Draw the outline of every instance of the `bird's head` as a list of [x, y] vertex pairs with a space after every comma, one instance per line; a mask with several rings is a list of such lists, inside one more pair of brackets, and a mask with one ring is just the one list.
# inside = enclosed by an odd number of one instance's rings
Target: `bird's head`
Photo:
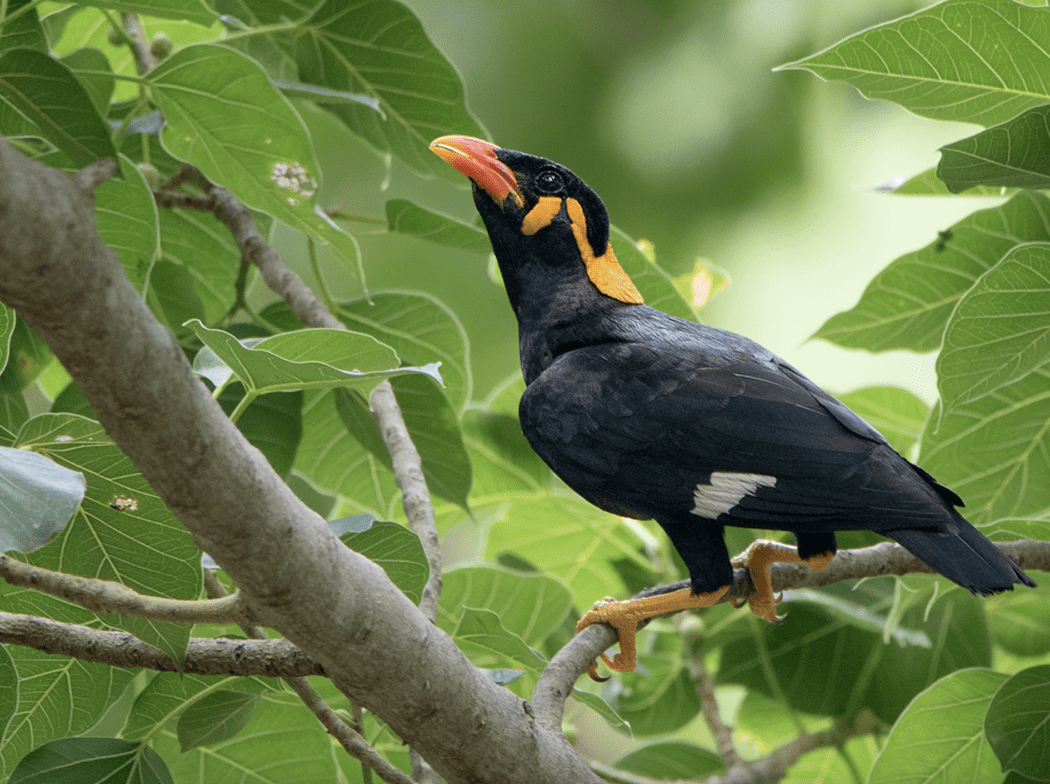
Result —
[[609, 241], [610, 226], [607, 212], [600, 198], [579, 178], [565, 167], [544, 158], [504, 149], [485, 141], [467, 136], [444, 136], [433, 141], [429, 148], [472, 181], [475, 204], [484, 221], [497, 256], [503, 266], [511, 259], [542, 256], [551, 264], [577, 265], [601, 294], [628, 304], [641, 304], [642, 297], [615, 257]]

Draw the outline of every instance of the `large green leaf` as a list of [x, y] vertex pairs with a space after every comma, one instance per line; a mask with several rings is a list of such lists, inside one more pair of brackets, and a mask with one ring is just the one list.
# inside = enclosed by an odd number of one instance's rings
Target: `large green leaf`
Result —
[[155, 281], [154, 292], [161, 300], [177, 292], [174, 305], [191, 297], [200, 303], [197, 309], [169, 308], [165, 301], [165, 309], [173, 326], [177, 326], [193, 318], [199, 318], [206, 323], [213, 324], [228, 312], [234, 300], [240, 253], [230, 233], [213, 215], [197, 211], [177, 209], [160, 210], [159, 220], [163, 258], [183, 271], [191, 287], [188, 293], [178, 292], [174, 285], [163, 285], [163, 281]]
[[214, 744], [235, 736], [246, 726], [259, 702], [260, 695], [238, 691], [230, 691], [220, 690], [209, 693], [184, 711], [180, 716], [176, 727], [181, 750], [184, 752], [190, 749]]
[[[143, 594], [193, 600], [201, 593], [202, 577], [199, 567], [200, 552], [190, 535], [97, 422], [70, 414], [43, 414], [28, 421], [19, 434], [17, 445], [34, 451], [86, 476], [88, 489], [78, 514], [54, 542], [33, 554], [28, 560], [45, 568], [120, 582]], [[180, 660], [188, 642], [189, 628], [184, 625], [127, 616], [103, 616], [106, 624], [128, 631]]]
[[[0, 668], [5, 683], [17, 684], [17, 709], [11, 714], [4, 714], [0, 719], [6, 726], [0, 744], [0, 778], [9, 775], [21, 759], [35, 748], [49, 741], [83, 733], [96, 724], [106, 710], [132, 680], [135, 672], [102, 664], [88, 663], [19, 646], [7, 646], [16, 674], [8, 668]], [[89, 622], [92, 614], [78, 608], [68, 611], [68, 604], [27, 589], [20, 594], [36, 594], [30, 600], [22, 601], [20, 595], [4, 594], [5, 610], [40, 615], [69, 622]]]
[[534, 673], [539, 673], [547, 663], [546, 659], [529, 645], [519, 636], [511, 632], [504, 627], [498, 614], [490, 610], [464, 607], [454, 625], [450, 628], [449, 633], [460, 647], [476, 662], [483, 662], [490, 657], [499, 662], [521, 668]]
[[492, 559], [504, 553], [511, 553], [560, 578], [569, 585], [578, 606], [586, 607], [608, 595], [623, 591], [623, 585], [613, 563], [622, 559], [645, 568], [649, 566], [647, 559], [640, 554], [640, 544], [617, 517], [603, 512], [581, 500], [552, 496], [539, 499], [523, 499], [501, 504], [490, 504], [498, 516], [487, 533], [486, 555]]
[[228, 332], [207, 328], [197, 320], [188, 323], [209, 349], [200, 351], [194, 362], [194, 370], [220, 387], [234, 376], [253, 394], [310, 389], [324, 389], [345, 386], [358, 386], [369, 390], [388, 377], [410, 373], [423, 373], [439, 378], [436, 367], [398, 368], [398, 357], [393, 350], [368, 335], [333, 329], [310, 329], [278, 334], [267, 338], [239, 340]]
[[375, 455], [347, 431], [347, 427], [336, 406], [335, 391], [321, 392], [307, 392], [303, 409], [303, 433], [293, 468], [322, 491], [343, 496], [351, 506], [353, 512], [368, 513], [380, 519], [392, 519], [397, 511], [400, 494], [392, 473]]
[[353, 240], [315, 208], [319, 169], [306, 125], [258, 64], [232, 48], [211, 44], [198, 44], [180, 49], [147, 76], [153, 93], [166, 121], [160, 137], [168, 153], [197, 167], [212, 181], [229, 189], [248, 206], [273, 216], [333, 249], [351, 270], [359, 267]]
[[122, 782], [129, 784], [174, 784], [166, 764], [153, 749], [135, 742], [111, 738], [87, 738], [68, 738], [52, 741], [36, 749], [22, 760], [9, 779], [9, 784], [116, 784]]
[[293, 30], [300, 80], [345, 93], [361, 93], [377, 100], [380, 112], [365, 104], [342, 101], [325, 102], [319, 95], [313, 100], [339, 117], [348, 128], [381, 152], [389, 152], [421, 172], [445, 172], [449, 168], [428, 150], [430, 141], [440, 135], [454, 133], [483, 136], [484, 132], [467, 110], [460, 76], [430, 41], [414, 13], [394, 0], [357, 1], [325, 0], [305, 19], [297, 22]]
[[952, 412], [958, 407], [997, 392], [1050, 362], [1050, 242], [1017, 246], [981, 277], [959, 302], [948, 324], [943, 347], [937, 361], [938, 386], [945, 412]]
[[524, 574], [493, 567], [469, 567], [444, 572], [438, 625], [450, 632], [462, 616], [465, 607], [495, 612], [504, 627], [521, 638], [529, 645], [538, 646], [562, 625], [572, 606], [572, 596], [561, 582], [549, 576], [540, 574]]
[[937, 169], [937, 176], [946, 183], [949, 190], [956, 194], [977, 185], [1046, 189], [1050, 184], [1050, 106], [1041, 106], [1027, 111], [1017, 117], [972, 136], [941, 148], [942, 157]]
[[1050, 199], [1039, 193], [1022, 191], [1002, 205], [973, 213], [951, 227], [943, 238], [897, 259], [873, 279], [854, 308], [831, 317], [814, 335], [847, 348], [860, 348], [872, 351], [903, 349], [923, 352], [936, 350], [941, 344], [944, 329], [958, 301], [980, 277], [1017, 244], [1050, 241]]
[[[436, 384], [419, 377], [404, 376], [390, 381], [406, 427], [420, 457], [424, 476], [430, 492], [467, 509], [472, 480], [472, 467], [457, 416], [443, 392]], [[345, 390], [335, 390], [336, 407], [347, 432], [371, 453], [381, 465], [393, 471], [392, 459], [380, 433], [378, 425], [364, 397]]]
[[899, 19], [858, 33], [810, 57], [781, 67], [808, 70], [824, 79], [848, 82], [866, 96], [891, 101], [919, 115], [935, 119], [989, 125], [1000, 123], [1034, 106], [1050, 102], [1050, 87], [1044, 78], [1050, 67], [1050, 18], [1044, 8], [1036, 8], [1011, 0], [948, 0]]
[[31, 451], [0, 447], [0, 552], [14, 551], [29, 553], [46, 545], [51, 538], [63, 529], [84, 498], [86, 484], [83, 474], [64, 467], [44, 456]]
[[16, 48], [0, 53], [0, 101], [35, 127], [41, 136], [67, 155], [74, 165], [81, 167], [102, 158], [115, 157], [116, 152], [107, 128], [84, 87], [67, 66], [34, 49]]
[[986, 602], [989, 625], [996, 643], [1015, 655], [1026, 657], [1040, 657], [1050, 653], [1050, 628], [1045, 619], [1050, 616], [1050, 587], [1043, 582], [1038, 588], [1014, 592], [1006, 592], [989, 598]]
[[617, 769], [652, 779], [663, 780], [700, 780], [724, 770], [725, 765], [721, 758], [713, 751], [681, 741], [664, 741], [650, 744], [632, 751], [617, 759], [614, 765]]
[[984, 724], [985, 734], [1001, 763], [1004, 772], [1015, 771], [1034, 781], [1050, 782], [1050, 673], [1050, 664], [1026, 669], [1010, 677], [995, 694], [988, 709]]
[[116, 254], [131, 282], [142, 294], [148, 284], [149, 275], [160, 250], [159, 215], [151, 190], [137, 167], [126, 156], [119, 156], [121, 178], [112, 178], [95, 188], [96, 226], [100, 237]]
[[1002, 386], [992, 393], [957, 406], [939, 417], [938, 426], [924, 431], [920, 455], [921, 464], [941, 481], [955, 490], [967, 504], [966, 515], [971, 522], [984, 523], [1011, 517], [1042, 517], [1050, 506], [1050, 367], [1044, 366], [1013, 382]]
[[332, 527], [348, 547], [381, 566], [395, 585], [416, 605], [420, 601], [430, 572], [429, 563], [419, 537], [413, 531], [395, 522], [373, 520], [369, 515], [331, 521]]
[[389, 231], [428, 240], [437, 244], [477, 253], [490, 253], [492, 249], [487, 233], [482, 229], [420, 207], [405, 199], [393, 199], [386, 202], [385, 210]]
[[[0, 51], [21, 47], [35, 49], [43, 52], [47, 52], [47, 41], [35, 6], [21, 14], [13, 21], [0, 16]], [[20, 12], [28, 5], [36, 6], [33, 0], [10, 0], [6, 5], [7, 16]]]
[[941, 781], [956, 784], [979, 784], [1001, 780], [999, 765], [984, 735], [984, 719], [990, 703], [1007, 676], [984, 669], [967, 669], [948, 675], [925, 690], [910, 704], [893, 727], [883, 749], [869, 773], [868, 784], [898, 784], [902, 781], [928, 782]]
[[[447, 306], [429, 294], [415, 291], [379, 291], [371, 294], [369, 298], [340, 303], [337, 317], [353, 331], [369, 334], [394, 349], [404, 363], [420, 366], [438, 362], [446, 394], [458, 411], [470, 398], [472, 385], [469, 361], [469, 350], [466, 332], [456, 316]], [[262, 315], [270, 322], [285, 329], [294, 330], [302, 326], [282, 302], [264, 309]]]
[[329, 738], [311, 711], [299, 704], [297, 698], [271, 694], [263, 697], [247, 725], [236, 735], [208, 746], [182, 752], [176, 734], [170, 730], [160, 731], [154, 742], [154, 747], [169, 764], [174, 780], [180, 782], [279, 782], [283, 784], [312, 784], [338, 781], [338, 767]]
[[[918, 174], [906, 179], [898, 179], [874, 189], [878, 192], [882, 192], [905, 196], [955, 196], [945, 183], [938, 177], [935, 168], [930, 168]], [[1001, 187], [984, 186], [976, 185], [964, 191], [962, 195], [974, 197], [992, 197], [1008, 195], [1009, 190]]]

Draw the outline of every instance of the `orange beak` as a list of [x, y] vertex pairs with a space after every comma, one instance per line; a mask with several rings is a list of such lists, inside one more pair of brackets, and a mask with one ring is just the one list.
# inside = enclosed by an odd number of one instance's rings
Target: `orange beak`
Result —
[[434, 140], [430, 145], [431, 150], [487, 192], [497, 205], [502, 207], [507, 197], [512, 194], [518, 207], [524, 207], [524, 199], [512, 171], [496, 157], [496, 152], [499, 148], [489, 142], [472, 137], [460, 135], [448, 135]]

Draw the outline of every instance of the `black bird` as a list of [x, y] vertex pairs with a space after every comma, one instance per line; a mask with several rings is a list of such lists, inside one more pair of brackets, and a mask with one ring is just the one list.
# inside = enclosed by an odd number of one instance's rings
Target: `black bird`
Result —
[[[747, 565], [757, 590], [748, 601], [757, 616], [778, 621], [768, 566], [777, 562], [803, 563], [822, 571], [836, 554], [836, 530], [871, 530], [896, 540], [935, 570], [976, 594], [991, 594], [1034, 582], [955, 510], [962, 499], [896, 452], [874, 428], [779, 357], [745, 337], [671, 316], [647, 305], [612, 253], [607, 212], [600, 198], [567, 167], [466, 136], [445, 136], [432, 142], [431, 149], [473, 181], [473, 199], [487, 229], [518, 324], [521, 365], [527, 387], [518, 408], [523, 433], [537, 453], [576, 492], [605, 511], [636, 519], [656, 519], [690, 570], [691, 589], [629, 602], [600, 601], [580, 622], [578, 629], [604, 621], [619, 629], [621, 653], [605, 662], [615, 671], [634, 670], [636, 621], [659, 614], [714, 604], [733, 582], [732, 565]], [[724, 525], [792, 531], [798, 548], [759, 540], [731, 562], [723, 536]]]

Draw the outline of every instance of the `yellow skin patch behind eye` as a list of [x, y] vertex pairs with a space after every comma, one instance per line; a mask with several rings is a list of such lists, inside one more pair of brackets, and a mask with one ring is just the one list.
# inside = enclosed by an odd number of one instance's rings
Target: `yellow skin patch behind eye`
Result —
[[530, 236], [549, 225], [560, 212], [562, 204], [561, 197], [545, 196], [539, 198], [537, 203], [523, 219], [521, 230], [524, 235]]
[[574, 236], [587, 270], [588, 276], [597, 288], [604, 294], [628, 304], [644, 304], [642, 296], [629, 277], [621, 267], [613, 252], [611, 244], [607, 245], [604, 253], [597, 257], [587, 237], [586, 219], [582, 207], [576, 199], [566, 199], [567, 210]]

